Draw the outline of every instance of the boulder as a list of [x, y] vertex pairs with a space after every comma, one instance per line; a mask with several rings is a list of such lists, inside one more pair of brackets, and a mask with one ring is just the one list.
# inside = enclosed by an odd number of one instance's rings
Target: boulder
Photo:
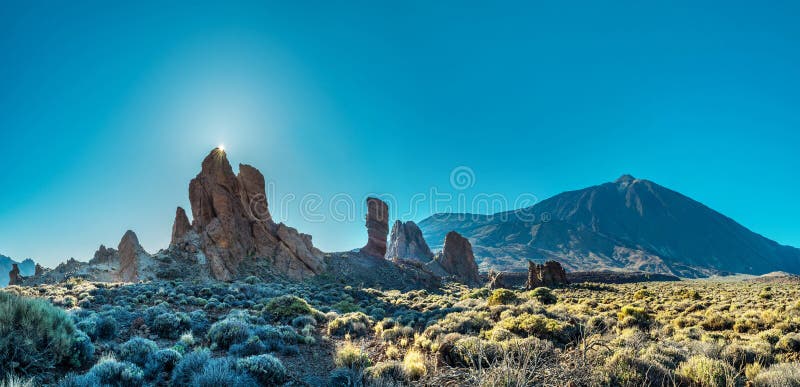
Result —
[[543, 264], [537, 264], [529, 260], [528, 281], [527, 279], [526, 288], [530, 290], [539, 287], [553, 287], [562, 286], [568, 284], [565, 270], [558, 261], [548, 261]]
[[177, 244], [185, 238], [187, 233], [191, 230], [191, 225], [186, 214], [185, 210], [181, 207], [177, 207], [176, 212], [175, 219], [173, 225], [172, 232], [172, 236], [170, 245], [172, 246]]
[[138, 238], [133, 231], [128, 230], [124, 235], [118, 246], [119, 258], [119, 268], [117, 274], [118, 280], [122, 282], [137, 282], [139, 279], [139, 266], [140, 256], [147, 254], [139, 243]]
[[430, 266], [435, 273], [452, 277], [458, 281], [471, 286], [478, 285], [480, 282], [478, 267], [475, 261], [471, 244], [468, 240], [453, 230], [446, 235], [442, 252], [437, 255]]
[[267, 259], [277, 271], [294, 279], [300, 279], [321, 273], [324, 269], [324, 259], [322, 253], [312, 245], [311, 237], [283, 224], [276, 224], [269, 213], [265, 189], [265, 179], [257, 169], [248, 165], [239, 165], [239, 176], [234, 174], [224, 151], [215, 148], [203, 161], [201, 171], [190, 183], [189, 191], [193, 220], [192, 228], [198, 234], [200, 245], [212, 275], [219, 280], [230, 280], [239, 275], [239, 267], [245, 259], [259, 257]]
[[423, 262], [428, 262], [432, 260], [434, 256], [424, 238], [422, 232], [413, 221], [403, 222], [397, 219], [392, 228], [389, 245], [387, 249], [386, 258], [393, 259], [391, 258], [410, 259], [417, 260]]
[[389, 232], [388, 221], [389, 216], [388, 205], [378, 198], [370, 197], [367, 200], [367, 206], [368, 212], [366, 218], [366, 225], [368, 232], [368, 242], [360, 251], [364, 255], [382, 258], [386, 256], [387, 250], [387, 237]]

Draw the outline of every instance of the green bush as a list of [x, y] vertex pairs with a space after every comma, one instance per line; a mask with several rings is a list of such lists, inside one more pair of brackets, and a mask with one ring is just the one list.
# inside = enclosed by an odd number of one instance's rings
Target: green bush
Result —
[[272, 299], [265, 305], [265, 310], [273, 320], [279, 321], [287, 323], [296, 317], [303, 315], [312, 315], [314, 311], [308, 303], [304, 299], [290, 295], [284, 295]]
[[506, 289], [495, 289], [486, 301], [489, 306], [500, 305], [508, 305], [516, 303], [517, 299], [516, 293], [510, 290]]
[[[0, 375], [11, 374], [23, 374], [32, 375], [47, 372], [60, 365], [75, 367], [83, 366], [81, 360], [87, 358], [86, 353], [89, 349], [86, 345], [85, 335], [76, 329], [72, 321], [64, 311], [43, 300], [25, 298], [0, 290]], [[75, 349], [81, 344], [82, 351], [76, 353]]]

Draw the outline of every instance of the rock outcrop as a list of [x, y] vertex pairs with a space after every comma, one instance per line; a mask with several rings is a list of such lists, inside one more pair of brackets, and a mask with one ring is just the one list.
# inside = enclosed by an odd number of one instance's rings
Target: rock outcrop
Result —
[[88, 263], [94, 264], [98, 264], [113, 265], [119, 259], [117, 250], [112, 248], [108, 248], [103, 245], [101, 245], [95, 253], [93, 257]]
[[370, 256], [382, 258], [386, 256], [387, 250], [387, 237], [389, 232], [388, 221], [389, 216], [388, 205], [378, 198], [370, 197], [367, 200], [367, 206], [368, 212], [366, 218], [366, 225], [368, 232], [368, 243], [360, 250], [362, 254]]
[[497, 289], [501, 288], [510, 289], [521, 288], [525, 286], [527, 282], [527, 273], [521, 272], [498, 272], [490, 271], [488, 277], [489, 281], [488, 286], [491, 289]]
[[551, 287], [562, 286], [568, 284], [566, 273], [564, 269], [558, 261], [548, 261], [543, 264], [537, 264], [529, 260], [528, 279], [526, 285], [526, 289], [533, 289], [537, 287]]
[[434, 256], [425, 240], [419, 227], [412, 221], [404, 222], [397, 220], [394, 224], [392, 228], [389, 245], [386, 254], [387, 259], [399, 258], [402, 259], [411, 259], [423, 262], [430, 262]]
[[118, 280], [124, 282], [137, 282], [139, 279], [139, 274], [140, 256], [146, 253], [139, 243], [138, 238], [134, 232], [129, 229], [124, 235], [118, 246], [119, 258]]
[[177, 207], [176, 212], [175, 219], [173, 224], [171, 241], [170, 245], [172, 246], [177, 244], [185, 238], [187, 234], [191, 231], [191, 224], [189, 221], [185, 211], [182, 207]]
[[22, 276], [21, 276], [19, 267], [17, 263], [13, 263], [11, 271], [9, 273], [9, 280], [8, 285], [20, 285], [22, 282]]
[[38, 277], [44, 274], [45, 270], [41, 265], [37, 263], [35, 266], [34, 276]]
[[239, 165], [239, 176], [235, 176], [224, 151], [215, 148], [203, 161], [201, 172], [190, 183], [189, 191], [193, 220], [192, 229], [198, 235], [202, 249], [213, 277], [219, 280], [230, 280], [239, 274], [239, 268], [245, 259], [259, 257], [269, 260], [274, 269], [294, 279], [300, 279], [321, 273], [324, 269], [324, 259], [322, 253], [312, 245], [311, 237], [283, 224], [274, 223], [268, 211], [264, 177], [257, 169], [248, 165]]
[[480, 279], [478, 268], [474, 258], [472, 247], [470, 242], [455, 231], [451, 231], [446, 235], [442, 252], [435, 256], [435, 260], [428, 265], [434, 273], [444, 276], [453, 277], [458, 281], [468, 285], [479, 285]]

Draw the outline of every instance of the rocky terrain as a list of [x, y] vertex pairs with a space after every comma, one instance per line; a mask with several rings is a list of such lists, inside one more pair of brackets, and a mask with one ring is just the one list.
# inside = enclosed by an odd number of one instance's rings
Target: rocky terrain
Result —
[[685, 196], [650, 181], [626, 175], [613, 182], [560, 194], [525, 209], [491, 215], [457, 214], [436, 214], [419, 223], [424, 235], [434, 249], [447, 233], [455, 230], [472, 241], [476, 260], [482, 270], [525, 271], [528, 259], [537, 262], [553, 260], [561, 262], [568, 271], [590, 271], [617, 269], [674, 275], [684, 277], [699, 277], [717, 274], [736, 273], [760, 274], [779, 270], [800, 273], [800, 249], [781, 245], [747, 229], [733, 220]]

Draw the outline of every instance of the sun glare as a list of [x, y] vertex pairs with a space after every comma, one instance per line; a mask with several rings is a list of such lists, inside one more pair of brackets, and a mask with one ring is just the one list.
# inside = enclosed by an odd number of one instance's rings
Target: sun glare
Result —
[[224, 153], [225, 149], [225, 148], [223, 144], [220, 144], [217, 148], [221, 151], [223, 151]]

